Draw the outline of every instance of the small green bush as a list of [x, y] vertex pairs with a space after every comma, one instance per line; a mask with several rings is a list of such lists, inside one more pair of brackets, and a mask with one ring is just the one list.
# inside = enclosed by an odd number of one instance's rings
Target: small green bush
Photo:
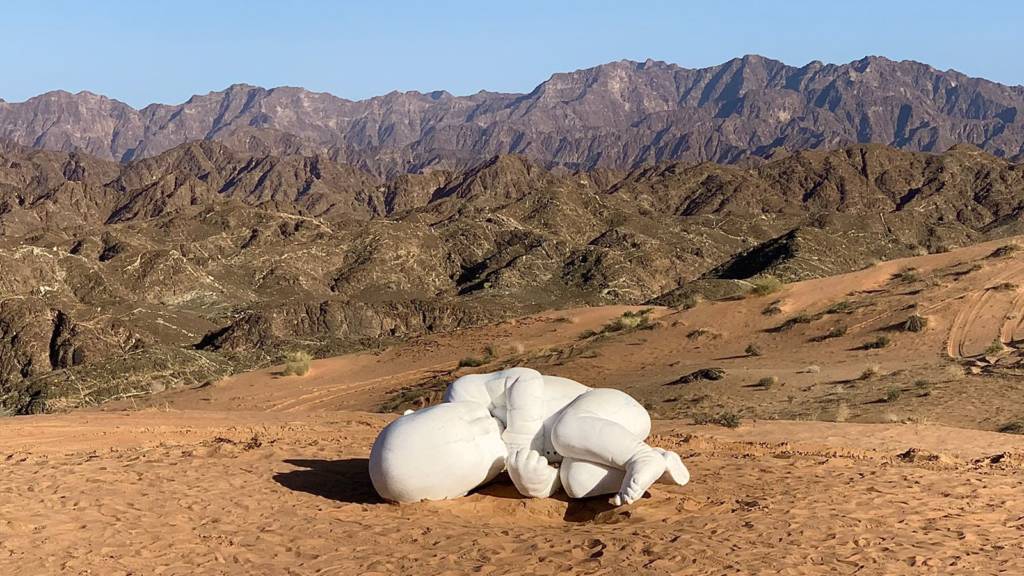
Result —
[[701, 425], [714, 424], [729, 428], [738, 428], [741, 424], [741, 419], [739, 415], [731, 411], [726, 411], [716, 414], [700, 414], [693, 417], [694, 424]]
[[887, 389], [885, 398], [886, 402], [891, 403], [896, 402], [902, 395], [902, 391], [898, 388], [892, 387]]
[[844, 325], [838, 325], [829, 329], [825, 334], [814, 337], [812, 341], [819, 342], [844, 336], [847, 332], [847, 327]]
[[826, 314], [848, 314], [855, 310], [854, 304], [847, 300], [843, 300], [832, 304], [823, 312]]
[[285, 376], [292, 375], [303, 376], [308, 373], [312, 359], [311, 355], [304, 351], [294, 351], [286, 354], [285, 359], [285, 367], [283, 373]]
[[917, 314], [913, 314], [903, 323], [903, 329], [908, 332], [915, 332], [913, 333], [922, 332], [927, 327], [928, 319]]
[[649, 308], [645, 308], [637, 311], [628, 311], [624, 313], [619, 317], [610, 322], [603, 327], [600, 333], [611, 333], [637, 329], [643, 329], [653, 327], [650, 316], [653, 309]]
[[868, 380], [874, 378], [880, 374], [880, 367], [876, 366], [870, 366], [864, 370], [861, 374], [859, 378], [861, 380]]
[[1001, 353], [1005, 351], [1005, 347], [1003, 343], [997, 338], [985, 349], [985, 355], [990, 356], [996, 355]]
[[756, 277], [750, 280], [752, 286], [751, 293], [757, 296], [763, 296], [775, 293], [782, 289], [784, 285], [782, 281], [772, 276], [765, 275], [765, 276]]
[[1017, 421], [1012, 421], [1002, 426], [998, 431], [1002, 433], [1015, 434], [1020, 434], [1024, 435], [1024, 420], [1015, 420]]
[[706, 328], [698, 328], [691, 331], [686, 335], [688, 340], [695, 341], [699, 340], [702, 338], [707, 337], [713, 339], [722, 335], [710, 329]]
[[775, 333], [787, 331], [799, 324], [807, 324], [819, 319], [819, 316], [813, 316], [805, 313], [801, 313], [788, 319], [781, 324], [768, 330], [770, 332], [775, 332]]
[[871, 341], [865, 343], [860, 346], [860, 349], [864, 350], [881, 349], [886, 347], [890, 345], [891, 341], [889, 337], [884, 335], [882, 335]]
[[469, 367], [477, 367], [485, 365], [487, 362], [487, 360], [483, 358], [473, 357], [465, 357], [460, 359], [458, 363], [458, 368]]
[[673, 308], [677, 310], [688, 310], [697, 306], [699, 302], [697, 295], [691, 292], [680, 295], [673, 303]]
[[910, 283], [919, 281], [921, 278], [920, 273], [914, 268], [906, 268], [893, 275], [893, 280], [904, 283]]

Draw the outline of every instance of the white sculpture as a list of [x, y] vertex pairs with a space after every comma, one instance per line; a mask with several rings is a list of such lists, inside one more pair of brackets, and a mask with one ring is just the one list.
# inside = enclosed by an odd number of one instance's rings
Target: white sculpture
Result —
[[572, 498], [612, 494], [612, 505], [634, 503], [657, 481], [682, 485], [689, 481], [689, 473], [676, 453], [649, 446], [644, 442], [652, 429], [648, 412], [630, 396], [615, 389], [593, 389], [566, 378], [547, 376], [529, 368], [512, 368], [498, 372], [460, 377], [448, 387], [442, 404], [405, 414], [383, 429], [372, 447], [370, 458], [370, 474], [375, 490], [386, 500], [402, 502], [456, 498], [489, 481], [506, 469], [519, 492], [527, 497], [548, 498], [561, 487]]

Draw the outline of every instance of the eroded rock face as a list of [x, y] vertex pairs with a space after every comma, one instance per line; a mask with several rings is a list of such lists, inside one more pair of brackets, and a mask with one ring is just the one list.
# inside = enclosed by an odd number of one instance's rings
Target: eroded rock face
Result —
[[275, 359], [283, 351], [300, 348], [324, 355], [434, 331], [458, 328], [551, 307], [575, 305], [685, 301], [698, 291], [709, 297], [730, 279], [769, 273], [790, 281], [859, 269], [870, 261], [950, 248], [997, 236], [1021, 233], [1019, 215], [1024, 212], [1024, 168], [965, 145], [936, 156], [873, 145], [787, 155], [749, 166], [662, 164], [629, 172], [548, 170], [521, 156], [491, 158], [467, 170], [400, 175], [388, 181], [319, 155], [278, 157], [242, 154], [216, 142], [194, 142], [125, 166], [82, 155], [5, 146], [0, 156], [0, 405], [6, 412], [54, 409], [164, 387], [191, 384]]
[[939, 152], [957, 143], [973, 144], [999, 157], [1020, 158], [1024, 152], [1024, 87], [1011, 87], [914, 62], [871, 57], [840, 65], [812, 62], [799, 68], [759, 56], [745, 56], [705, 69], [688, 69], [661, 62], [618, 61], [583, 70], [555, 74], [528, 94], [480, 93], [459, 98], [446, 93], [394, 92], [359, 102], [289, 87], [269, 89], [239, 84], [174, 105], [154, 104], [138, 111], [120, 102], [90, 93], [50, 92], [21, 103], [0, 103], [0, 138], [52, 150], [80, 150], [108, 160], [127, 161], [158, 155], [184, 143], [203, 139], [219, 141], [237, 151], [259, 155], [323, 155], [383, 176], [432, 168], [463, 170], [500, 154], [524, 154], [542, 165], [591, 170], [598, 167], [629, 169], [648, 163], [679, 160], [730, 163], [750, 156], [768, 157], [786, 150], [829, 149], [860, 143], [878, 143], [902, 149]]

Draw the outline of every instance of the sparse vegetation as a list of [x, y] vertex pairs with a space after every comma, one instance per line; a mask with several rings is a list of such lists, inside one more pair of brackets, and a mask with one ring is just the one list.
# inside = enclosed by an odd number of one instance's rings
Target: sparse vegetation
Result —
[[752, 287], [750, 292], [757, 296], [765, 296], [777, 292], [783, 288], [784, 283], [776, 277], [768, 275], [753, 278], [750, 281]]
[[762, 314], [768, 316], [772, 316], [780, 314], [783, 312], [781, 305], [783, 301], [774, 301], [762, 310]]
[[499, 349], [493, 344], [489, 344], [484, 347], [484, 353], [483, 357], [476, 357], [472, 356], [459, 359], [458, 368], [471, 367], [478, 367], [488, 364], [496, 359], [499, 355]]
[[819, 316], [813, 316], [803, 313], [802, 313], [788, 319], [777, 327], [767, 330], [770, 332], [780, 332], [787, 331], [799, 324], [805, 324], [810, 323], [819, 318]]
[[488, 363], [488, 359], [484, 358], [476, 357], [465, 357], [460, 359], [458, 363], [458, 368], [471, 367], [477, 367], [482, 366]]
[[869, 350], [886, 348], [890, 345], [891, 339], [885, 335], [881, 335], [873, 340], [866, 342], [859, 347], [859, 349], [864, 350]]
[[693, 424], [702, 425], [714, 424], [728, 428], [738, 428], [741, 424], [741, 418], [737, 413], [730, 411], [725, 411], [715, 414], [698, 414], [693, 417]]
[[904, 283], [912, 283], [921, 280], [921, 274], [914, 268], [906, 268], [893, 275], [892, 279], [897, 282]]
[[603, 332], [617, 332], [635, 329], [640, 329], [650, 325], [650, 314], [654, 310], [650, 308], [646, 308], [635, 311], [628, 311], [624, 313], [619, 317], [604, 326]]
[[638, 330], [651, 329], [655, 327], [655, 323], [652, 322], [650, 316], [653, 311], [653, 308], [645, 308], [635, 311], [628, 311], [624, 313], [619, 317], [604, 325], [600, 331], [588, 330], [581, 332], [578, 338], [582, 340], [605, 334]]
[[847, 300], [843, 300], [832, 304], [828, 308], [824, 310], [824, 314], [848, 314], [854, 311], [856, 307], [853, 303]]
[[840, 423], [846, 422], [850, 416], [850, 411], [849, 407], [846, 402], [840, 402], [836, 409], [834, 420], [835, 422]]
[[678, 296], [678, 297], [673, 304], [673, 308], [677, 310], [688, 310], [696, 307], [699, 302], [699, 300], [696, 294], [691, 292], [687, 292]]
[[903, 323], [903, 331], [918, 333], [916, 332], [922, 332], [927, 326], [929, 320], [925, 317], [917, 314], [913, 314]]
[[844, 325], [836, 325], [831, 328], [824, 334], [812, 338], [812, 341], [819, 342], [844, 336], [847, 332], [847, 327]]
[[760, 379], [752, 386], [761, 389], [768, 389], [777, 386], [780, 382], [778, 377], [774, 376], [768, 376]]
[[1024, 435], [1024, 420], [1016, 420], [1007, 423], [1001, 427], [997, 430], [1002, 433], [1015, 434]]
[[713, 330], [706, 328], [698, 328], [691, 331], [687, 334], [687, 338], [692, 341], [696, 341], [706, 337], [712, 339], [720, 337], [721, 334]]
[[1011, 255], [1021, 250], [1021, 246], [1015, 243], [1010, 243], [999, 247], [989, 254], [988, 258], [1003, 258]]
[[755, 343], [751, 343], [746, 347], [745, 351], [746, 355], [753, 357], [757, 357], [762, 355], [762, 350]]
[[286, 354], [285, 359], [285, 366], [282, 374], [286, 376], [292, 375], [303, 376], [309, 372], [312, 357], [308, 352], [302, 351], [294, 351]]
[[973, 273], [981, 270], [985, 267], [981, 264], [976, 262], [962, 270], [959, 270], [951, 272], [950, 275], [958, 279], [959, 278]]
[[442, 398], [443, 394], [453, 377], [450, 372], [444, 372], [428, 378], [420, 383], [403, 388], [394, 393], [378, 407], [378, 412], [389, 413], [401, 413], [408, 409], [420, 409], [439, 402]]
[[891, 387], [886, 390], [885, 401], [888, 403], [893, 403], [899, 400], [902, 395], [902, 389], [895, 387]]
[[727, 374], [724, 369], [716, 367], [702, 368], [685, 375], [667, 384], [668, 385], [675, 385], [691, 383], [703, 380], [712, 381], [721, 380]]
[[879, 375], [881, 371], [880, 366], [874, 365], [864, 369], [858, 379], [861, 380], [869, 380]]
[[997, 291], [1014, 291], [1018, 289], [1018, 285], [1014, 283], [1010, 282], [1003, 282], [987, 288], [990, 290]]
[[1005, 345], [997, 338], [992, 341], [992, 343], [985, 349], [984, 354], [987, 356], [992, 356], [1000, 354], [1005, 351]]

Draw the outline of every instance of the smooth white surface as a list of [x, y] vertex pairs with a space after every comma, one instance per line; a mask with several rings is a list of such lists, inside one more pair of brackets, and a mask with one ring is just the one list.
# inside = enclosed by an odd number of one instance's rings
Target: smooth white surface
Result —
[[382, 430], [371, 449], [369, 468], [371, 480], [376, 491], [385, 499], [398, 502], [414, 502], [422, 500], [440, 500], [463, 496], [470, 490], [491, 480], [504, 469], [507, 450], [501, 439], [501, 424], [481, 405], [465, 402], [440, 404], [400, 417]]
[[683, 485], [690, 477], [677, 454], [648, 446], [645, 441], [652, 427], [648, 412], [629, 395], [614, 389], [592, 389], [569, 379], [544, 375], [529, 368], [514, 368], [493, 373], [464, 376], [451, 384], [444, 395], [444, 403], [404, 415], [382, 430], [370, 453], [370, 474], [374, 487], [383, 498], [399, 502], [456, 498], [489, 481], [505, 468], [519, 492], [528, 497], [547, 497], [563, 487], [570, 497], [581, 497], [614, 494], [613, 503], [633, 503], [656, 481]]

